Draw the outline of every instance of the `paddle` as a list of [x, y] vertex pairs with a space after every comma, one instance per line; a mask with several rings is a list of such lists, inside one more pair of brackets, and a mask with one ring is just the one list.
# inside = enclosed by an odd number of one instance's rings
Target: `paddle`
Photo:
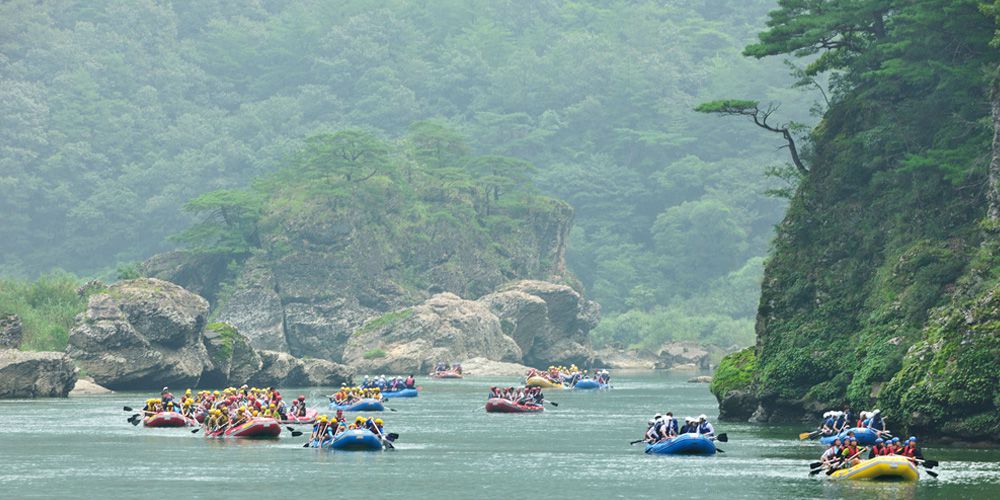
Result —
[[800, 433], [798, 437], [799, 437], [800, 440], [810, 439], [814, 436], [816, 436], [821, 433], [821, 430], [817, 429], [817, 430], [809, 432]]
[[932, 468], [938, 466], [939, 462], [935, 460], [931, 460], [915, 459], [917, 462], [921, 463], [924, 467], [928, 468]]
[[134, 411], [133, 408], [132, 408], [128, 406], [124, 406], [123, 409], [123, 411], [127, 412], [131, 412]]
[[386, 435], [386, 439], [393, 441], [397, 440], [399, 438], [399, 434], [397, 433], [389, 433]]
[[832, 467], [827, 471], [826, 475], [831, 475], [843, 465], [848, 463], [855, 458], [863, 453], [869, 449], [865, 447], [860, 449], [857, 453], [841, 462], [836, 467]]
[[728, 442], [728, 437], [726, 433], [723, 433], [716, 436], [715, 439], [720, 442]]
[[628, 444], [630, 444], [630, 446], [638, 443], [646, 441], [644, 440], [646, 439], [641, 439], [639, 440], [632, 441]]
[[559, 406], [558, 403], [554, 402], [555, 401], [544, 400], [544, 402], [546, 402], [550, 404], [555, 407], [557, 407]]
[[716, 446], [716, 451], [719, 453], [726, 453], [725, 451], [717, 447]]
[[816, 461], [809, 464], [809, 468], [812, 469], [814, 469], [818, 467], [820, 467], [824, 464], [820, 461]]
[[201, 429], [201, 427], [197, 427], [190, 432], [193, 434], [194, 434], [198, 433]]
[[938, 477], [938, 473], [932, 471], [925, 468], [925, 473], [926, 473], [932, 477], [936, 478]]

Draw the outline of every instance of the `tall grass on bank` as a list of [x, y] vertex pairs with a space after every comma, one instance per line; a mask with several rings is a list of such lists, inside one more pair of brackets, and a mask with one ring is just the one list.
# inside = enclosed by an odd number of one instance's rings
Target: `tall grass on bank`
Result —
[[26, 281], [0, 278], [0, 315], [16, 314], [21, 318], [23, 325], [23, 337], [20, 349], [30, 351], [62, 351], [67, 347], [68, 333], [73, 324], [75, 315], [85, 310], [87, 297], [82, 297], [75, 292], [80, 283], [76, 276], [63, 272], [54, 272], [41, 277], [36, 281]]

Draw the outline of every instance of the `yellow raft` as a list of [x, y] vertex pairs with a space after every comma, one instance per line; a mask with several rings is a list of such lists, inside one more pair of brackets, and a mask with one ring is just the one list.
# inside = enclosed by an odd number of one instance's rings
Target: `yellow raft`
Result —
[[536, 387], [556, 389], [562, 389], [563, 385], [559, 383], [553, 382], [545, 378], [537, 376], [533, 376], [528, 378], [526, 382], [526, 386], [531, 387]]
[[879, 456], [869, 460], [865, 460], [852, 467], [835, 471], [830, 477], [837, 479], [859, 479], [917, 481], [920, 476], [915, 465], [907, 457], [891, 456]]

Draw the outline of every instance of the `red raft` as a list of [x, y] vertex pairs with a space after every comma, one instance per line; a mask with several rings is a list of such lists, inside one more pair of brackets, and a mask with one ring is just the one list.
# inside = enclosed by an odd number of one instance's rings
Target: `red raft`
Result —
[[146, 427], [182, 427], [191, 424], [191, 420], [176, 412], [160, 412], [148, 417], [143, 420], [143, 425]]
[[231, 427], [225, 431], [225, 436], [232, 437], [278, 437], [281, 431], [281, 426], [279, 422], [272, 418], [255, 418], [250, 421], [235, 427]]
[[534, 413], [541, 412], [545, 409], [539, 405], [527, 405], [519, 404], [509, 400], [500, 398], [490, 398], [487, 402], [485, 407], [487, 412], [496, 413]]
[[445, 371], [440, 371], [432, 372], [428, 375], [433, 378], [446, 379], [460, 379], [464, 376], [459, 372], [452, 370], [447, 370]]
[[285, 424], [311, 424], [315, 423], [318, 413], [317, 409], [310, 409], [312, 408], [306, 410], [306, 415], [301, 417], [293, 415], [286, 415], [286, 419], [279, 422]]

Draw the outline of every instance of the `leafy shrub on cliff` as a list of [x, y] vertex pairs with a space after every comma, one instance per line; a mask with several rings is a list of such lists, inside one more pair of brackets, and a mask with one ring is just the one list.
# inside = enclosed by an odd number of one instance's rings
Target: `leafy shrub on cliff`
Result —
[[370, 360], [379, 358], [383, 358], [388, 354], [382, 349], [378, 348], [374, 348], [367, 351], [363, 355], [364, 360]]
[[713, 395], [720, 400], [732, 390], [749, 390], [752, 386], [757, 365], [755, 348], [751, 346], [724, 357], [715, 372], [709, 388]]
[[75, 276], [65, 273], [53, 273], [41, 277], [37, 280], [32, 282], [9, 279], [0, 280], [0, 314], [17, 314], [23, 323], [23, 337], [20, 349], [32, 351], [63, 351], [68, 343], [68, 333], [74, 322], [74, 317], [86, 309], [87, 298], [76, 293], [80, 282]]
[[399, 322], [411, 317], [415, 312], [408, 308], [397, 311], [391, 311], [368, 321], [360, 328], [355, 333], [355, 335], [363, 334], [381, 329]]
[[224, 364], [232, 357], [233, 351], [233, 346], [234, 342], [239, 335], [237, 329], [228, 323], [222, 322], [214, 322], [206, 325], [205, 330], [206, 333], [212, 332], [218, 334], [221, 339], [218, 350], [214, 353], [212, 360], [218, 364]]

